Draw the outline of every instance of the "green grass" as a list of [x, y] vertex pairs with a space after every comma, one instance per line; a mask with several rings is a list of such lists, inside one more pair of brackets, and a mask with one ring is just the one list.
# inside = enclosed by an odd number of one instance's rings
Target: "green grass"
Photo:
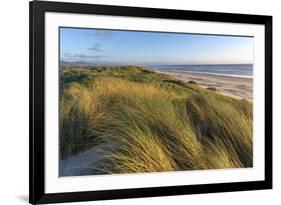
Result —
[[240, 100], [224, 96], [211, 90], [200, 88], [197, 84], [179, 81], [168, 75], [158, 73], [136, 66], [125, 66], [121, 67], [75, 68], [60, 68], [60, 155], [61, 159], [85, 150], [98, 144], [103, 143], [108, 146], [99, 146], [98, 152], [103, 156], [103, 160], [93, 166], [93, 170], [100, 170], [104, 173], [128, 173], [207, 169], [251, 167], [253, 162], [252, 137], [252, 103], [246, 100]]

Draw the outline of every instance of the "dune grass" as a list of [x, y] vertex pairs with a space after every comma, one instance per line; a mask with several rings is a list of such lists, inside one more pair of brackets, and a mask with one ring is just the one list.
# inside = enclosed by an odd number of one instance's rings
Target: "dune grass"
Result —
[[195, 84], [181, 82], [167, 75], [158, 73], [135, 66], [125, 67], [83, 68], [62, 68], [60, 72], [60, 155], [62, 159], [99, 144], [105, 144], [97, 150], [104, 159], [93, 165], [93, 170], [100, 170], [104, 173], [130, 173], [210, 169], [251, 167], [253, 159], [252, 140], [252, 103], [246, 100], [240, 100], [220, 95], [214, 91], [201, 88]]

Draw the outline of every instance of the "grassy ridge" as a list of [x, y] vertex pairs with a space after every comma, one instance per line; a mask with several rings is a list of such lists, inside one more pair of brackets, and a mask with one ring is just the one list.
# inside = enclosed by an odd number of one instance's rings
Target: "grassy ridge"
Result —
[[126, 67], [86, 68], [75, 69], [63, 68], [60, 72], [60, 155], [62, 159], [103, 142], [106, 146], [99, 146], [99, 153], [105, 158], [97, 164], [93, 165], [93, 169], [107, 173], [126, 173], [183, 170], [252, 167], [252, 103], [245, 100], [239, 100], [226, 97], [209, 90], [201, 88], [195, 84], [187, 84], [177, 80], [168, 75], [160, 74], [135, 66]]

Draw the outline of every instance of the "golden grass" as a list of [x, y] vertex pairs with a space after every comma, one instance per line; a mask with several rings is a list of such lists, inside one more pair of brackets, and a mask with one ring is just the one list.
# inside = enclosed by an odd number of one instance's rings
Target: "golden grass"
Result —
[[191, 89], [182, 88], [180, 92], [154, 83], [140, 83], [116, 77], [97, 77], [85, 85], [77, 83], [71, 83], [62, 90], [60, 108], [60, 147], [61, 159], [100, 143], [107, 145], [99, 149], [99, 153], [103, 156], [103, 160], [92, 166], [106, 173], [133, 173], [206, 169], [252, 167], [252, 103], [244, 100], [238, 100], [229, 98], [208, 90], [200, 88], [196, 85], [191, 85]]

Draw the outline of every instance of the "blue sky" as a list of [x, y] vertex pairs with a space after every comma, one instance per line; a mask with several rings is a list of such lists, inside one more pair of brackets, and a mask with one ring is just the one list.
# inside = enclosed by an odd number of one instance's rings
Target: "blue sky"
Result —
[[254, 39], [250, 37], [224, 36], [210, 35], [179, 34], [175, 33], [145, 32], [90, 29], [68, 28], [60, 28], [60, 52], [61, 60], [73, 62], [81, 61], [90, 63], [101, 64], [164, 64], [226, 64], [253, 63], [254, 59], [253, 55], [254, 43]]

